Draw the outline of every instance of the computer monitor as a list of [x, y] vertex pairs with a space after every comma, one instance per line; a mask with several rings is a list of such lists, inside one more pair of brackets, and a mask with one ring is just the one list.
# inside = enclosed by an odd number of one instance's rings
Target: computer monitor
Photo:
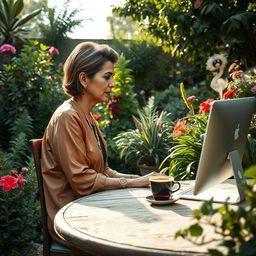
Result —
[[[213, 198], [214, 201], [223, 202], [229, 199], [230, 203], [236, 203], [242, 201], [245, 196], [243, 190], [239, 184], [244, 183], [245, 181], [241, 164], [251, 120], [255, 107], [256, 97], [248, 97], [246, 98], [242, 98], [223, 100], [216, 100], [213, 104], [210, 111], [203, 144], [197, 172], [193, 194], [188, 196], [185, 194], [179, 196], [182, 198], [200, 200], [207, 200]], [[234, 176], [237, 184], [234, 191], [231, 190], [219, 191], [211, 189], [216, 185], [231, 177]]]

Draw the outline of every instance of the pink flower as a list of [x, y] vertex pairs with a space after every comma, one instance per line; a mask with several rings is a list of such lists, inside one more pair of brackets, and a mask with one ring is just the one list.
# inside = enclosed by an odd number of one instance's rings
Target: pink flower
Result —
[[24, 189], [24, 182], [26, 182], [28, 181], [21, 176], [22, 175], [16, 174], [17, 179], [20, 184], [21, 188]]
[[16, 48], [13, 46], [9, 44], [3, 44], [0, 48], [0, 53], [5, 52], [11, 52], [13, 54], [17, 53], [16, 52]]
[[254, 86], [250, 89], [252, 91], [250, 92], [256, 93], [256, 86]]
[[196, 0], [194, 3], [194, 8], [196, 9], [200, 8], [203, 2], [203, 0]]
[[223, 98], [225, 99], [229, 99], [236, 91], [236, 89], [232, 89], [234, 90], [230, 90], [225, 93], [224, 92]]
[[206, 101], [202, 102], [199, 106], [199, 113], [206, 112], [204, 111], [209, 111], [212, 105], [212, 103], [216, 100], [212, 99], [207, 99]]
[[13, 177], [9, 175], [5, 176], [3, 176], [0, 181], [0, 186], [3, 186], [3, 190], [6, 192], [7, 192], [12, 189], [14, 189], [18, 187], [18, 179]]
[[244, 72], [245, 71], [239, 70], [237, 71], [235, 71], [230, 74], [230, 76], [233, 80], [236, 79], [236, 78], [241, 76]]
[[24, 167], [20, 169], [22, 170], [21, 171], [24, 173], [28, 173], [29, 172], [28, 168]]
[[196, 99], [196, 96], [191, 96], [187, 98], [188, 102], [189, 102], [193, 103]]
[[49, 53], [52, 55], [59, 55], [60, 54], [58, 49], [52, 46], [49, 50]]
[[3, 169], [3, 165], [1, 163], [0, 166], [0, 170]]

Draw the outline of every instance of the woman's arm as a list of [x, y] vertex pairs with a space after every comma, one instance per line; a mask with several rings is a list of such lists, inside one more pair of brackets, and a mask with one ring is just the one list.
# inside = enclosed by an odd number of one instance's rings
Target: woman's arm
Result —
[[110, 177], [116, 178], [120, 178], [122, 177], [128, 179], [133, 179], [141, 177], [142, 176], [132, 174], [128, 174], [120, 173], [114, 170], [109, 167], [107, 167], [105, 171], [106, 175]]

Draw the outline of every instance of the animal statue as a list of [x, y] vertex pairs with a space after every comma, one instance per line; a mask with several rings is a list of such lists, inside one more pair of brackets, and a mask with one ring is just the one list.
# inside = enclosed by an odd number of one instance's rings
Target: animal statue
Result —
[[221, 100], [223, 97], [223, 92], [227, 87], [227, 80], [221, 78], [224, 72], [224, 69], [227, 63], [227, 59], [225, 56], [217, 54], [216, 54], [208, 58], [206, 64], [206, 68], [211, 71], [213, 72], [214, 76], [210, 84], [210, 87], [214, 90], [219, 93]]

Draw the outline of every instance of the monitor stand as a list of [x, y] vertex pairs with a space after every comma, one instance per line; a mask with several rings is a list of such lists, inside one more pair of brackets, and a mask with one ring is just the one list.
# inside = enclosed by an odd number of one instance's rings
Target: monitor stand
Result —
[[221, 183], [217, 184], [212, 188], [210, 188], [202, 192], [197, 195], [193, 195], [193, 187], [183, 191], [176, 193], [182, 199], [202, 201], [212, 200], [213, 202], [220, 203], [224, 203], [226, 202], [230, 204], [237, 204], [245, 200], [245, 193], [244, 188], [240, 184], [246, 184], [246, 179], [244, 178], [243, 171], [238, 151], [236, 150], [228, 153], [228, 158], [230, 161], [233, 172], [235, 183], [229, 179], [226, 180]]
[[239, 201], [241, 202], [241, 201], [245, 200], [245, 193], [244, 188], [240, 185], [242, 184], [246, 184], [246, 180], [243, 174], [243, 170], [238, 152], [239, 151], [235, 150], [230, 152], [229, 153], [229, 157], [233, 171], [235, 180], [239, 195], [240, 199]]

